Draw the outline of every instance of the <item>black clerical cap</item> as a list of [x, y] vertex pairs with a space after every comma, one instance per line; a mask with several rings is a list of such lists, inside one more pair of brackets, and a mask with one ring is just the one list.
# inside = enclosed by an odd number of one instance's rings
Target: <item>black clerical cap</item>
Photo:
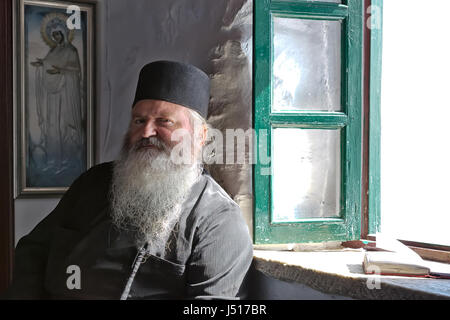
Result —
[[181, 105], [196, 111], [205, 118], [207, 117], [210, 94], [210, 81], [209, 76], [195, 66], [189, 64], [171, 61], [155, 61], [144, 66], [141, 70], [137, 86], [133, 107], [139, 100], [148, 99], [162, 100]]

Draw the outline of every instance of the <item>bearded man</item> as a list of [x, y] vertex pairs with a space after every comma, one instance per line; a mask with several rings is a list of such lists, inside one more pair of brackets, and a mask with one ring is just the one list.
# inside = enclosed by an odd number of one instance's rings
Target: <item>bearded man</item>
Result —
[[206, 141], [207, 128], [205, 120], [208, 108], [210, 83], [207, 75], [192, 65], [168, 61], [157, 61], [146, 65], [141, 70], [132, 109], [132, 118], [119, 158], [114, 162], [97, 165], [80, 176], [67, 191], [55, 209], [26, 236], [21, 239], [16, 247], [14, 278], [8, 297], [26, 299], [160, 299], [197, 298], [202, 299], [236, 298], [252, 260], [252, 243], [239, 207], [213, 179], [201, 168], [202, 146]]

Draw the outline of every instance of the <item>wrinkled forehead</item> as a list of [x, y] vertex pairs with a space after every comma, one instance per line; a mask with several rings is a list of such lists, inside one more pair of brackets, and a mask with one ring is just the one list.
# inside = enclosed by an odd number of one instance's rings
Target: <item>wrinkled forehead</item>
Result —
[[159, 114], [157, 115], [176, 116], [188, 116], [188, 109], [181, 105], [176, 104], [169, 102], [161, 100], [156, 100], [148, 99], [146, 100], [142, 100], [138, 102], [132, 110], [132, 115], [152, 115]]

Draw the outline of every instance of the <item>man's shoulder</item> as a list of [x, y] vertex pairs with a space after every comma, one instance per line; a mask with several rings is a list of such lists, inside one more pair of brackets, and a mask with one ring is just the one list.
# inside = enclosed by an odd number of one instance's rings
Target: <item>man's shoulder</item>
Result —
[[114, 162], [112, 161], [108, 161], [110, 162], [105, 162], [97, 164], [88, 169], [86, 172], [95, 173], [104, 172], [108, 172], [113, 170]]
[[95, 165], [90, 168], [84, 173], [83, 172], [83, 176], [89, 179], [108, 178], [112, 177], [113, 171], [114, 162], [110, 161], [112, 162], [106, 162]]
[[212, 176], [207, 173], [203, 173], [203, 179], [205, 179], [205, 189], [202, 197], [202, 201], [213, 205], [219, 208], [218, 209], [222, 208], [235, 209], [239, 209], [239, 206], [237, 204], [230, 196], [217, 182]]
[[247, 224], [244, 219], [242, 212], [239, 206], [217, 182], [208, 174], [203, 174], [202, 178], [204, 182], [204, 188], [196, 206], [194, 216], [198, 222], [198, 226], [199, 234], [217, 237], [223, 237], [223, 239], [230, 237], [240, 238], [243, 241], [251, 241], [249, 237], [249, 232]]
[[242, 213], [239, 206], [219, 184], [208, 174], [202, 174], [202, 185], [204, 186], [200, 196], [195, 206], [194, 215], [202, 221], [208, 224], [213, 221], [219, 224], [229, 220], [235, 221], [232, 223], [239, 223], [243, 220]]
[[88, 189], [97, 189], [100, 187], [107, 187], [110, 183], [112, 178], [113, 172], [113, 162], [105, 162], [93, 166], [80, 175], [72, 184], [71, 189], [82, 191], [86, 191]]

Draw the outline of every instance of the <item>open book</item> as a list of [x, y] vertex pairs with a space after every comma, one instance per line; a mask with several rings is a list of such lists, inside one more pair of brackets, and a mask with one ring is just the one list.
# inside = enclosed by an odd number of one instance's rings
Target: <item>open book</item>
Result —
[[366, 274], [392, 275], [397, 276], [413, 276], [418, 277], [441, 278], [450, 279], [450, 273], [446, 267], [444, 272], [436, 267], [429, 267], [436, 265], [425, 261], [415, 252], [398, 241], [392, 239], [377, 235], [377, 247], [390, 251], [369, 251], [365, 252], [363, 264], [363, 269]]
[[372, 252], [366, 252], [364, 257], [363, 266], [364, 272], [367, 274], [395, 275], [402, 276], [400, 275], [411, 276], [426, 276], [430, 274], [430, 268], [426, 266], [421, 258], [396, 252], [380, 252], [374, 251]]

